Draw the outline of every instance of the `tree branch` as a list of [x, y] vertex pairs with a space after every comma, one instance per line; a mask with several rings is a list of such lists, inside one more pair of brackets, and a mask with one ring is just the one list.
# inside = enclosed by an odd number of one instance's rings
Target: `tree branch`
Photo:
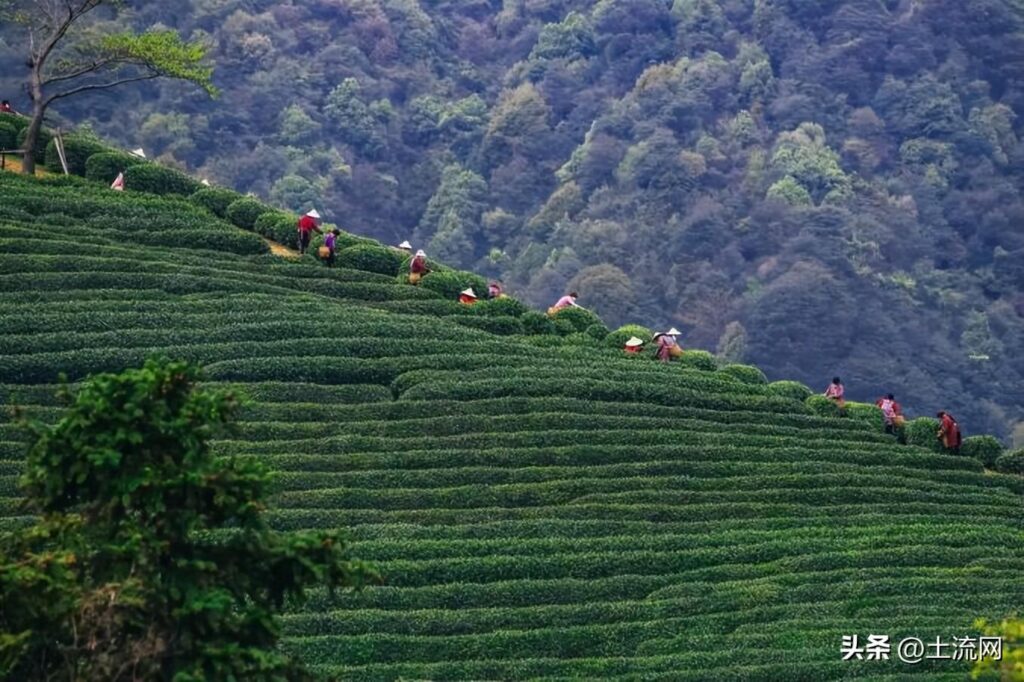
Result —
[[64, 92], [55, 94], [48, 97], [45, 102], [47, 106], [54, 101], [81, 93], [81, 92], [101, 90], [107, 89], [128, 83], [155, 79], [160, 77], [160, 73], [152, 73], [144, 75], [121, 79], [107, 83], [83, 85]]
[[44, 86], [76, 78], [90, 73], [94, 73], [104, 67], [116, 62], [118, 60], [112, 59], [99, 60], [70, 72], [58, 75], [43, 78], [42, 85]]

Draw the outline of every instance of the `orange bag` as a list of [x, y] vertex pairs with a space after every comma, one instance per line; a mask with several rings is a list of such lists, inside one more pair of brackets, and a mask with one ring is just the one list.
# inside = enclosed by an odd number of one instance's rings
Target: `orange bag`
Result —
[[320, 259], [326, 259], [330, 257], [330, 249], [326, 246], [320, 246], [318, 251]]

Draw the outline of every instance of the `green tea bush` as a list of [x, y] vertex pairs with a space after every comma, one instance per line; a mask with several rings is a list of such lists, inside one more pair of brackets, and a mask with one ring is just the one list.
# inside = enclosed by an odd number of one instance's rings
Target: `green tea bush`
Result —
[[707, 351], [696, 349], [684, 350], [682, 355], [676, 362], [681, 366], [708, 372], [714, 372], [717, 368], [717, 362], [715, 356], [711, 353]]
[[339, 266], [392, 276], [396, 276], [399, 272], [405, 256], [402, 252], [392, 248], [378, 245], [367, 245], [350, 246], [340, 249], [337, 253]]
[[545, 314], [535, 311], [528, 311], [523, 314], [520, 319], [525, 334], [539, 336], [549, 336], [557, 334], [554, 324]]
[[937, 438], [939, 424], [937, 419], [928, 417], [920, 417], [915, 419], [906, 421], [904, 428], [904, 436], [907, 444], [923, 447], [936, 451], [941, 451], [942, 447]]
[[784, 380], [770, 383], [768, 388], [773, 394], [803, 402], [813, 394], [810, 388], [800, 382]]
[[225, 217], [233, 224], [239, 228], [252, 231], [255, 228], [257, 220], [264, 214], [273, 210], [272, 208], [252, 197], [243, 197], [231, 203], [226, 210]]
[[961, 447], [961, 454], [977, 459], [987, 468], [993, 468], [997, 460], [1003, 453], [1003, 447], [999, 440], [992, 436], [988, 435], [978, 435], [964, 438]]
[[[89, 157], [93, 155], [108, 152], [109, 148], [97, 140], [89, 137], [68, 135], [63, 138], [65, 156], [68, 167], [68, 172], [74, 175], [84, 176], [86, 172], [86, 164]], [[58, 153], [56, 140], [50, 140], [45, 151], [45, 167], [53, 173], [63, 173], [63, 167]]]
[[812, 414], [827, 417], [838, 417], [840, 414], [840, 410], [837, 404], [832, 400], [821, 395], [811, 395], [804, 400], [805, 404]]
[[643, 340], [645, 344], [649, 344], [653, 337], [653, 333], [648, 329], [640, 325], [630, 324], [619, 327], [605, 336], [604, 343], [606, 346], [614, 348], [623, 348], [626, 341], [631, 337], [635, 336]]
[[607, 326], [602, 323], [597, 323], [586, 328], [585, 333], [593, 339], [597, 341], [604, 341], [610, 332]]
[[753, 366], [740, 364], [728, 364], [719, 368], [718, 371], [734, 377], [744, 383], [754, 385], [763, 385], [768, 383], [767, 379], [763, 372], [758, 368]]
[[189, 200], [193, 203], [204, 208], [220, 218], [226, 218], [228, 207], [234, 202], [244, 198], [241, 194], [233, 190], [222, 188], [205, 187], [190, 195]]
[[254, 224], [254, 231], [270, 239], [289, 246], [293, 245], [297, 238], [297, 217], [280, 211], [270, 210], [259, 215]]
[[427, 274], [421, 281], [419, 286], [438, 293], [444, 298], [454, 300], [458, 298], [460, 292], [468, 288], [472, 288], [478, 297], [486, 296], [487, 282], [484, 278], [469, 272], [454, 271], [433, 271]]
[[17, 142], [18, 130], [12, 125], [0, 119], [0, 149], [7, 150], [15, 149]]
[[117, 152], [107, 151], [90, 155], [85, 163], [85, 177], [90, 180], [107, 184], [112, 183], [120, 173], [124, 172], [130, 167], [146, 163], [133, 155]]
[[202, 188], [201, 183], [179, 171], [151, 163], [145, 163], [128, 168], [125, 173], [125, 181], [126, 189], [161, 195], [173, 194], [188, 196]]
[[[46, 158], [46, 151], [53, 137], [52, 133], [47, 129], [44, 128], [39, 130], [39, 135], [37, 145], [33, 155], [35, 162], [40, 165], [44, 165]], [[16, 143], [19, 149], [24, 149], [26, 142], [28, 129], [27, 126], [19, 131]]]
[[578, 332], [574, 324], [570, 320], [564, 319], [552, 319], [551, 321], [557, 334], [564, 337]]
[[603, 324], [599, 316], [592, 312], [583, 308], [575, 307], [566, 307], [556, 312], [552, 317], [556, 324], [563, 320], [571, 324], [574, 332], [584, 332], [588, 327], [598, 324]]
[[27, 128], [29, 124], [29, 118], [19, 115], [10, 113], [0, 112], [0, 124], [8, 125], [15, 130], [16, 134]]
[[867, 424], [876, 430], [880, 431], [884, 430], [885, 423], [883, 414], [880, 408], [874, 405], [848, 401], [845, 405], [845, 411], [847, 416]]
[[995, 470], [1003, 473], [1012, 474], [1024, 475], [1024, 448], [1007, 452], [999, 456], [995, 461], [994, 466]]
[[464, 315], [452, 315], [449, 319], [461, 325], [489, 332], [498, 335], [519, 335], [523, 333], [523, 327], [519, 319], [508, 316], [486, 316]]
[[525, 304], [518, 300], [509, 296], [493, 299], [482, 300], [471, 308], [473, 314], [485, 316], [516, 317], [520, 317], [525, 314], [530, 310]]

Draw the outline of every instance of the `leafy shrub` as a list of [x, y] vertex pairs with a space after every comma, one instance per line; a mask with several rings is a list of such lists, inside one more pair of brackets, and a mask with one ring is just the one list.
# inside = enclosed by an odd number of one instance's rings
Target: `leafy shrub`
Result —
[[4, 124], [8, 125], [14, 129], [16, 134], [27, 128], [29, 124], [29, 118], [15, 114], [7, 113], [0, 113], [0, 124]]
[[536, 311], [528, 311], [521, 316], [520, 320], [525, 333], [529, 335], [543, 336], [547, 336], [556, 334], [555, 326], [550, 319], [546, 315]]
[[190, 195], [189, 200], [193, 203], [206, 209], [218, 217], [223, 218], [227, 218], [227, 210], [230, 205], [236, 201], [245, 198], [240, 193], [226, 188], [219, 188], [205, 187]]
[[564, 344], [575, 346], [595, 346], [595, 339], [584, 332], [574, 332], [566, 335], [564, 338]]
[[646, 343], [650, 343], [653, 337], [653, 333], [645, 327], [633, 324], [627, 324], [607, 334], [604, 340], [605, 345], [614, 348], [622, 348], [628, 339], [635, 336], [641, 339]]
[[450, 299], [457, 299], [461, 291], [467, 288], [471, 288], [480, 296], [484, 296], [487, 288], [487, 281], [481, 277], [469, 272], [450, 270], [452, 271], [433, 271], [427, 274], [421, 281], [420, 286], [426, 289], [439, 293], [442, 297]]
[[1024, 448], [1002, 454], [995, 460], [994, 467], [999, 472], [1010, 474], [1024, 475]]
[[717, 362], [715, 356], [711, 353], [707, 351], [696, 349], [691, 350], [684, 350], [682, 355], [676, 362], [682, 366], [703, 371], [712, 372], [717, 369]]
[[257, 220], [264, 214], [273, 210], [269, 207], [256, 199], [249, 197], [243, 197], [231, 203], [226, 210], [225, 217], [233, 224], [240, 228], [247, 230], [254, 230]]
[[717, 370], [723, 373], [734, 377], [743, 383], [754, 385], [763, 385], [768, 383], [765, 375], [759, 368], [750, 365], [736, 364], [728, 364]]
[[809, 388], [801, 382], [784, 380], [770, 383], [768, 388], [773, 394], [803, 402], [814, 393]]
[[834, 401], [821, 395], [811, 395], [805, 399], [805, 406], [815, 415], [827, 417], [838, 417], [840, 413], [838, 406]]
[[602, 323], [597, 323], [586, 328], [585, 333], [593, 339], [599, 341], [603, 341], [611, 331]]
[[254, 231], [268, 238], [283, 244], [292, 245], [296, 239], [298, 218], [292, 215], [280, 211], [272, 210], [263, 213], [257, 218], [254, 224]]
[[867, 423], [873, 428], [880, 431], [883, 430], [885, 425], [884, 416], [880, 408], [874, 405], [848, 401], [845, 405], [845, 412], [848, 417]]
[[18, 131], [14, 126], [0, 119], [0, 148], [5, 150], [14, 149], [17, 144], [17, 139]]
[[996, 460], [1003, 454], [1003, 447], [999, 440], [992, 436], [988, 435], [979, 435], [977, 436], [971, 436], [964, 439], [961, 448], [961, 453], [967, 456], [977, 459], [982, 462], [986, 468], [990, 468], [994, 467]]
[[519, 317], [530, 311], [527, 306], [517, 299], [507, 296], [501, 298], [495, 299], [484, 300], [473, 306], [472, 311], [474, 314], [486, 316], [502, 316]]
[[904, 428], [905, 439], [907, 444], [928, 448], [935, 451], [941, 451], [942, 447], [938, 440], [936, 435], [939, 427], [939, 423], [935, 418], [925, 417], [920, 417], [906, 422]]
[[555, 318], [551, 320], [557, 335], [564, 337], [577, 332], [575, 325], [570, 320], [562, 318], [562, 319]]
[[[89, 157], [93, 155], [108, 152], [109, 148], [97, 140], [82, 136], [67, 136], [63, 138], [65, 156], [70, 174], [84, 176], [86, 172], [86, 164]], [[63, 173], [63, 167], [58, 153], [56, 140], [50, 140], [45, 151], [45, 165], [47, 169], [55, 173]]]
[[464, 326], [482, 330], [497, 335], [518, 335], [523, 333], [523, 327], [519, 319], [508, 316], [487, 316], [465, 315], [455, 315], [447, 318], [457, 323]]
[[397, 275], [406, 255], [394, 249], [378, 245], [357, 245], [344, 248], [337, 252], [340, 266], [392, 276]]
[[127, 189], [161, 195], [172, 194], [188, 196], [199, 190], [203, 186], [199, 182], [179, 171], [151, 163], [145, 163], [128, 168], [125, 173], [125, 184]]
[[583, 332], [589, 327], [596, 324], [602, 324], [602, 320], [594, 313], [586, 309], [574, 307], [567, 307], [556, 312], [552, 317], [556, 324], [560, 321], [564, 320], [572, 325], [573, 331], [578, 332]]
[[[44, 164], [46, 157], [46, 151], [53, 137], [51, 132], [44, 128], [39, 131], [38, 143], [33, 155], [34, 159], [37, 164]], [[26, 142], [28, 129], [27, 126], [19, 131], [17, 139], [17, 148], [24, 149]]]
[[85, 177], [90, 180], [105, 183], [111, 183], [120, 173], [125, 171], [130, 167], [146, 163], [137, 157], [124, 153], [108, 151], [94, 154], [88, 157], [85, 164]]

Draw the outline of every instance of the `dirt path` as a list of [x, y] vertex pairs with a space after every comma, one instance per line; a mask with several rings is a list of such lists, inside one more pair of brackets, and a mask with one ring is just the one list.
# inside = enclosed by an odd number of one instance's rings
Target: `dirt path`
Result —
[[300, 254], [296, 251], [270, 239], [264, 238], [264, 241], [268, 244], [272, 254], [283, 258], [296, 259], [300, 258]]
[[[5, 155], [4, 170], [8, 172], [21, 173], [22, 171], [22, 165], [21, 160], [12, 155]], [[36, 173], [36, 177], [40, 177], [50, 174], [41, 167], [41, 164], [37, 164]]]

